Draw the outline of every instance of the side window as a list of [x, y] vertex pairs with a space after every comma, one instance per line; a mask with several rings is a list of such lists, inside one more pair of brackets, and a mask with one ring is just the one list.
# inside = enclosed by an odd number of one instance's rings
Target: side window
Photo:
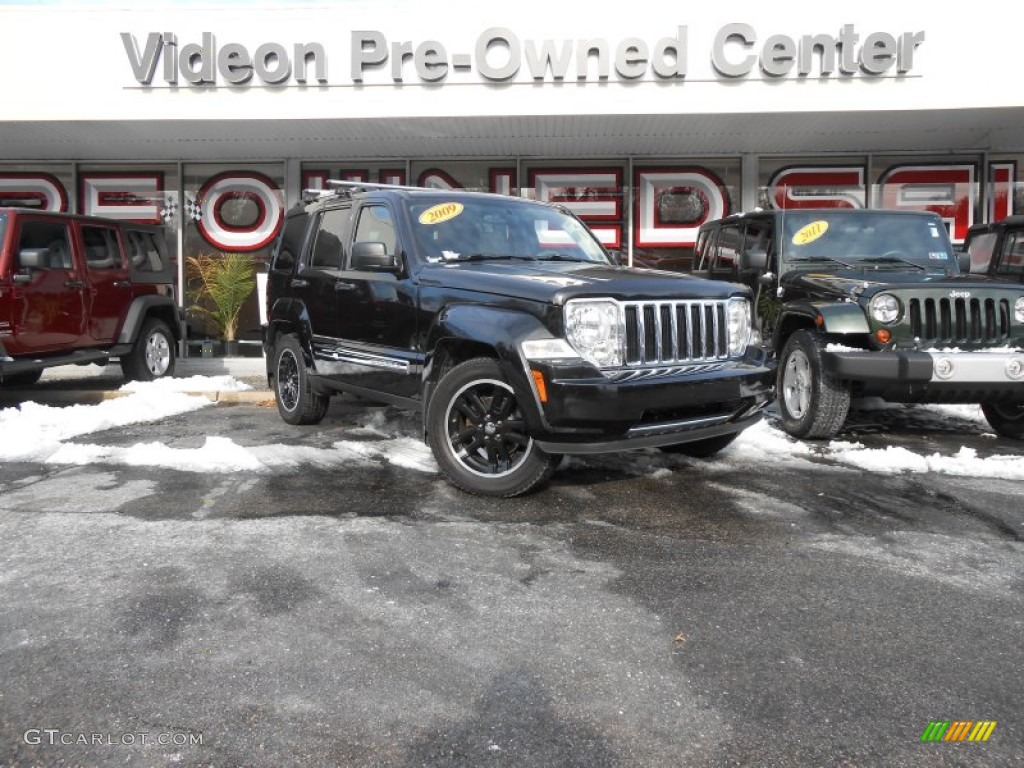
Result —
[[394, 223], [389, 209], [382, 205], [368, 205], [361, 209], [354, 239], [357, 242], [384, 242], [388, 254], [393, 255], [396, 251], [396, 237]]
[[85, 251], [87, 266], [90, 271], [113, 270], [118, 270], [122, 268], [122, 259], [116, 231], [114, 228], [85, 225], [81, 229]]
[[166, 267], [166, 260], [161, 247], [162, 241], [154, 232], [125, 229], [124, 234], [130, 265], [133, 272], [146, 273], [159, 273], [164, 271]]
[[733, 272], [738, 269], [741, 246], [741, 239], [740, 230], [738, 224], [721, 228], [716, 245], [714, 263], [711, 271], [720, 272]]
[[970, 238], [967, 248], [970, 258], [970, 273], [983, 273], [987, 272], [992, 261], [997, 236], [996, 232], [985, 232]]
[[345, 244], [351, 213], [351, 207], [346, 207], [330, 209], [323, 212], [320, 216], [310, 258], [310, 266], [316, 268], [344, 269], [346, 261], [346, 251]]
[[285, 222], [271, 268], [273, 270], [291, 273], [301, 253], [309, 217], [303, 210], [301, 213], [289, 216]]
[[72, 269], [72, 256], [68, 228], [68, 224], [34, 220], [22, 220], [18, 244], [18, 252], [28, 249], [45, 249], [46, 253], [40, 264], [40, 268], [51, 269]]
[[772, 256], [772, 229], [771, 222], [765, 221], [748, 221], [743, 232], [741, 263], [742, 268], [749, 268], [749, 262], [748, 255], [754, 252], [764, 253], [767, 260]]
[[696, 246], [695, 253], [694, 262], [697, 266], [696, 269], [702, 271], [707, 271], [711, 269], [719, 229], [715, 228], [700, 232]]
[[1011, 230], [1006, 233], [997, 269], [998, 274], [1020, 275], [1024, 274], [1024, 230]]

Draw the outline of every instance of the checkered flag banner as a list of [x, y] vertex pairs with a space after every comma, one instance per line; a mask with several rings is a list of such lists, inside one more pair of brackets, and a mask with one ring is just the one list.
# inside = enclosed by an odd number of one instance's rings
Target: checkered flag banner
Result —
[[201, 209], [201, 205], [196, 200], [186, 197], [185, 204], [185, 215], [189, 220], [198, 221], [202, 218]]
[[174, 196], [168, 195], [163, 202], [164, 204], [160, 211], [161, 218], [162, 218], [165, 225], [169, 225], [173, 221], [177, 214], [178, 210], [178, 206], [177, 201]]

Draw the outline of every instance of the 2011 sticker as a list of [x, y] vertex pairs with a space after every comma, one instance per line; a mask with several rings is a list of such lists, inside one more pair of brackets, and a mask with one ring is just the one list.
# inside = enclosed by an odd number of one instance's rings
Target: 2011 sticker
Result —
[[796, 232], [792, 239], [793, 244], [798, 245], [805, 245], [813, 242], [823, 236], [829, 227], [828, 222], [823, 220], [817, 220], [806, 225]]
[[448, 202], [439, 204], [431, 207], [421, 213], [418, 219], [419, 223], [426, 225], [435, 225], [454, 218], [461, 214], [464, 209], [463, 204], [456, 202]]

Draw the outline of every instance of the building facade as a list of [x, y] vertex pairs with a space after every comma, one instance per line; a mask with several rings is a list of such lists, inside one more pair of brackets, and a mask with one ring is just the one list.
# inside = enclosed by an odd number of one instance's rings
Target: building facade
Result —
[[[24, 205], [162, 223], [179, 265], [179, 296], [189, 304], [185, 256], [242, 251], [265, 263], [286, 209], [331, 179], [480, 189], [564, 202], [586, 220], [604, 242], [638, 264], [686, 270], [699, 224], [729, 213], [761, 207], [882, 207], [936, 210], [959, 241], [972, 224], [1024, 212], [1024, 97], [1009, 84], [1015, 65], [1013, 25], [998, 23], [996, 6], [955, 14], [915, 1], [897, 4], [866, 0], [854, 6], [781, 7], [739, 0], [726, 7], [691, 7], [639, 0], [617, 15], [590, 12], [592, 5], [527, 1], [505, 8], [460, 0], [437, 4], [353, 0], [346, 2], [183, 4], [126, 9], [113, 3], [0, 5], [0, 62], [6, 75], [0, 114], [0, 205]], [[255, 296], [241, 323], [254, 339], [261, 312]]]

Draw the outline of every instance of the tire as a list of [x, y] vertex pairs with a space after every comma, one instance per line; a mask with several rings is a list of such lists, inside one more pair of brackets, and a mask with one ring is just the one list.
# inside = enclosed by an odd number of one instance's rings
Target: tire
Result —
[[172, 376], [176, 362], [175, 339], [166, 323], [156, 318], [148, 318], [144, 323], [131, 351], [121, 358], [121, 367], [125, 378], [130, 381], [149, 381]]
[[443, 376], [430, 399], [425, 416], [429, 444], [442, 472], [451, 483], [468, 493], [507, 498], [527, 493], [549, 479], [563, 457], [542, 452], [528, 433], [515, 392], [507, 381], [497, 361], [487, 358], [476, 358], [455, 366]]
[[275, 398], [279, 414], [285, 422], [295, 425], [306, 425], [319, 423], [327, 413], [330, 397], [313, 392], [309, 378], [304, 356], [300, 343], [295, 336], [287, 335], [279, 338], [275, 346], [274, 381]]
[[1018, 439], [1024, 439], [1024, 404], [1006, 404], [982, 403], [981, 407], [986, 419], [997, 434], [1003, 437]]
[[728, 434], [709, 438], [701, 440], [684, 443], [660, 446], [660, 450], [667, 453], [680, 454], [695, 458], [709, 458], [715, 455], [735, 441], [739, 437], [740, 431]]
[[0, 387], [7, 388], [30, 386], [34, 384], [42, 377], [43, 369], [37, 369], [35, 370], [25, 371], [14, 374], [4, 374], [0, 375]]
[[794, 437], [815, 439], [830, 438], [837, 434], [845, 422], [849, 409], [851, 397], [849, 385], [825, 373], [822, 359], [823, 343], [819, 335], [807, 330], [798, 330], [788, 338], [782, 352], [778, 374], [778, 407], [785, 432]]

